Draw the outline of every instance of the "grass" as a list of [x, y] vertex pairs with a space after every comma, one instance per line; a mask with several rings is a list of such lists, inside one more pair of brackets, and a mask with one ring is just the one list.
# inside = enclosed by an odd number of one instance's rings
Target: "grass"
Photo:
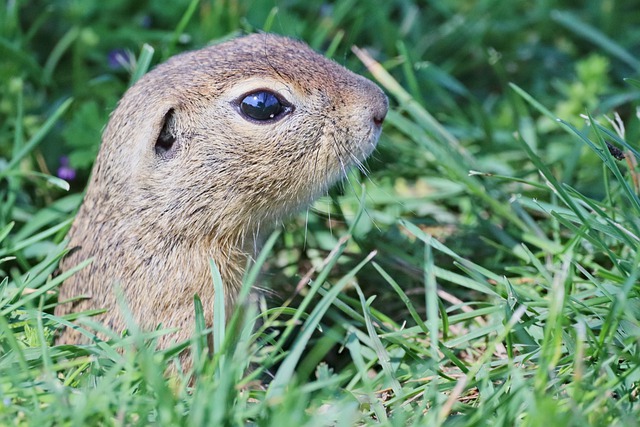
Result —
[[[496, 1], [319, 1], [261, 2], [216, 0], [162, 3], [10, 1], [0, 13], [0, 254], [0, 425], [416, 425], [629, 426], [638, 424], [640, 371], [640, 177], [637, 162], [639, 78], [637, 16], [632, 5], [601, 1], [580, 6], [564, 1], [514, 4]], [[57, 288], [64, 278], [53, 273], [64, 252], [64, 235], [77, 208], [108, 115], [127, 86], [150, 67], [176, 53], [237, 32], [267, 30], [300, 38], [352, 69], [376, 80], [390, 97], [392, 107], [367, 178], [354, 171], [343, 185], [271, 236], [246, 277], [244, 293], [254, 284], [275, 288], [257, 310], [236, 311], [225, 332], [217, 322], [215, 355], [205, 356], [203, 309], [222, 319], [224, 307], [203, 307], [194, 296], [198, 335], [193, 340], [195, 384], [180, 369], [168, 379], [163, 372], [181, 347], [157, 351], [153, 343], [163, 331], [141, 332], [132, 324], [128, 335], [82, 347], [53, 345], [54, 330], [74, 319], [53, 316]], [[57, 176], [64, 161], [76, 174], [68, 183]]]

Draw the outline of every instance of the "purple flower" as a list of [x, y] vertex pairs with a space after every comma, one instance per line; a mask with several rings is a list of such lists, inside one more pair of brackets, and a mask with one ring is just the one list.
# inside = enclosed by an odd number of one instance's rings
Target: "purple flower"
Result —
[[71, 181], [75, 179], [76, 175], [76, 171], [69, 166], [69, 160], [67, 156], [61, 156], [59, 160], [60, 162], [60, 166], [57, 171], [57, 176], [62, 179], [67, 181]]
[[133, 61], [132, 54], [128, 51], [122, 48], [118, 48], [110, 51], [107, 58], [108, 64], [110, 68], [115, 70], [122, 68], [128, 68]]

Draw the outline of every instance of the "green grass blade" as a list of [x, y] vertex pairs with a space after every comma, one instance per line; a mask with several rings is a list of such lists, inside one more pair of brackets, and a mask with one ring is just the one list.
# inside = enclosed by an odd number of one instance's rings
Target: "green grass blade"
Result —
[[640, 71], [640, 62], [630, 53], [617, 43], [593, 26], [586, 23], [578, 19], [574, 14], [557, 10], [552, 12], [551, 16], [554, 20], [580, 36], [593, 43], [613, 56], [625, 62], [637, 72]]
[[324, 315], [330, 306], [350, 280], [362, 267], [368, 263], [376, 253], [372, 253], [360, 263], [328, 291], [312, 311], [304, 323], [302, 331], [293, 344], [289, 353], [282, 363], [269, 387], [267, 394], [267, 398], [274, 398], [280, 396], [285, 392], [287, 384], [292, 381], [295, 368], [313, 332], [318, 326]]
[[154, 48], [148, 44], [144, 44], [142, 47], [141, 52], [136, 62], [136, 66], [135, 70], [132, 74], [130, 81], [129, 86], [131, 86], [137, 82], [142, 76], [148, 72], [153, 56], [154, 52]]
[[11, 170], [40, 143], [55, 124], [67, 110], [72, 103], [72, 99], [68, 99], [63, 102], [21, 149], [20, 151], [14, 154], [8, 164], [2, 169], [0, 169], [0, 178], [6, 177], [7, 172]]

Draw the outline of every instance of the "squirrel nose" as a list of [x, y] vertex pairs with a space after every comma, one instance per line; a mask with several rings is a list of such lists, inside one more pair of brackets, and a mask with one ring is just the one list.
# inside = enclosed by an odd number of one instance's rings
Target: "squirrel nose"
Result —
[[384, 121], [387, 111], [386, 113], [386, 109], [384, 112], [379, 112], [373, 116], [373, 121], [376, 126], [380, 127]]
[[388, 111], [388, 99], [381, 90], [377, 88], [378, 90], [377, 96], [375, 98], [372, 105], [372, 120], [375, 126], [380, 127], [384, 121]]

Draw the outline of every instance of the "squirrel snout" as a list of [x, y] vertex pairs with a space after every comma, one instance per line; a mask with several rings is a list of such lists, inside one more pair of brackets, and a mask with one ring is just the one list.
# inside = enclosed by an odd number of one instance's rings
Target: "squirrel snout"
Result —
[[375, 126], [380, 127], [383, 123], [388, 111], [388, 99], [380, 89], [376, 88], [378, 93], [377, 93], [374, 101], [372, 104], [372, 120]]
[[388, 98], [379, 86], [372, 81], [364, 77], [358, 75], [354, 75], [355, 81], [351, 86], [352, 90], [347, 93], [347, 99], [352, 102], [361, 119], [365, 121], [370, 120], [370, 123], [376, 128], [381, 127], [387, 115], [389, 104]]
[[374, 111], [373, 120], [374, 125], [380, 127], [383, 123], [387, 113], [387, 109], [385, 108], [384, 110]]

